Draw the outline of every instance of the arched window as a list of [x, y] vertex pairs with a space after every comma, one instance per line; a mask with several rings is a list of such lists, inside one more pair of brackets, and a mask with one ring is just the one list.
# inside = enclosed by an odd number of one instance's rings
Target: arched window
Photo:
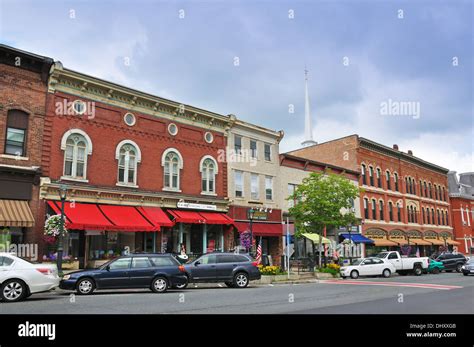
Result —
[[433, 207], [431, 210], [431, 224], [434, 225], [435, 225], [435, 211]]
[[64, 150], [64, 157], [63, 178], [67, 178], [85, 180], [87, 171], [87, 158], [92, 152], [92, 144], [88, 135], [83, 131], [79, 129], [73, 129], [66, 132], [63, 136], [61, 142], [61, 149]]
[[363, 163], [361, 166], [362, 183], [364, 185], [368, 184], [367, 183], [366, 176], [366, 167]]
[[372, 166], [369, 166], [369, 173], [370, 185], [373, 186], [374, 186], [373, 168]]
[[137, 144], [132, 141], [126, 140], [120, 142], [116, 150], [116, 159], [118, 159], [118, 184], [136, 186], [137, 184], [137, 166], [141, 159], [141, 153], [139, 148]]
[[397, 173], [394, 173], [394, 181], [395, 191], [399, 191], [399, 190], [398, 174]]
[[180, 190], [180, 170], [183, 166], [183, 161], [180, 153], [175, 149], [170, 148], [166, 150], [163, 154], [162, 159], [162, 165], [164, 168], [164, 180], [163, 184], [165, 190]]
[[389, 219], [390, 221], [394, 221], [393, 216], [393, 204], [390, 200], [389, 205]]
[[216, 161], [210, 156], [206, 156], [202, 158], [200, 165], [201, 176], [202, 188], [202, 193], [207, 194], [212, 194], [216, 192], [215, 182], [215, 178], [218, 169]]
[[399, 202], [397, 202], [397, 222], [401, 222], [401, 206]]
[[372, 199], [372, 219], [375, 220], [377, 219], [376, 212], [376, 200], [374, 199]]
[[390, 172], [387, 169], [386, 174], [386, 186], [387, 190], [391, 190]]
[[366, 198], [365, 197], [363, 201], [364, 203], [364, 215], [365, 219], [369, 219], [369, 212], [368, 199]]

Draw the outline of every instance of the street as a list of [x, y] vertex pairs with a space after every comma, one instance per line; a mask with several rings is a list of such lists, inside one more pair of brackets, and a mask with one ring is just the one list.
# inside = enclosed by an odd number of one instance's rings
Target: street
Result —
[[171, 290], [163, 294], [154, 294], [147, 290], [99, 291], [90, 296], [79, 296], [60, 290], [34, 295], [25, 301], [17, 303], [0, 304], [0, 313], [8, 314], [167, 314], [337, 314], [474, 314], [474, 276], [466, 276], [455, 272], [436, 275], [410, 276], [399, 276], [395, 275], [390, 278], [363, 278], [356, 280], [323, 280], [302, 284], [252, 285], [245, 289], [231, 289], [219, 284], [200, 284], [197, 288], [191, 285], [185, 290]]

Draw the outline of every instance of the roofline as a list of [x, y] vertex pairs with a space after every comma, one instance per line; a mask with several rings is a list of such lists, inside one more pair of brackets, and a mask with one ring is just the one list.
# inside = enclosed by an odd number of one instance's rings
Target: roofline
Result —
[[300, 150], [309, 148], [325, 144], [333, 142], [342, 140], [343, 139], [351, 137], [356, 136], [356, 138], [360, 138], [358, 134], [352, 134], [350, 135], [349, 135], [341, 137], [334, 139], [329, 140], [324, 142], [314, 144], [309, 146], [303, 147], [298, 148], [294, 150], [288, 151], [282, 154], [289, 154]]
[[[249, 128], [255, 131], [256, 130], [266, 135], [274, 137], [278, 139], [279, 143], [284, 136], [284, 131], [282, 130], [277, 131], [244, 121], [236, 118], [236, 120], [234, 124], [233, 123], [233, 127], [239, 126], [247, 128]], [[228, 115], [231, 116], [233, 115]]]
[[3, 48], [10, 51], [29, 56], [30, 57], [41, 61], [45, 63], [51, 63], [51, 65], [54, 61], [53, 59], [49, 57], [43, 56], [27, 51], [23, 50], [4, 44], [0, 43], [0, 48]]
[[358, 176], [360, 175], [360, 172], [353, 170], [345, 168], [330, 164], [308, 159], [290, 154], [286, 153], [283, 153], [279, 155], [287, 158], [296, 160], [313, 164], [327, 167], [331, 169], [339, 170], [343, 172], [349, 173]]

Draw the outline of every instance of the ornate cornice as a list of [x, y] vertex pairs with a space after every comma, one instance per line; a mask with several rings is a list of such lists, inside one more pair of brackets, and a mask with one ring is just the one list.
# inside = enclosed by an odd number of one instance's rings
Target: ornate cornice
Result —
[[48, 93], [54, 93], [58, 91], [74, 95], [125, 109], [132, 112], [134, 111], [166, 119], [170, 121], [175, 121], [223, 133], [226, 135], [228, 130], [235, 122], [235, 118], [215, 113], [166, 99], [87, 75], [71, 70], [63, 68], [61, 62], [57, 62], [51, 67], [48, 88]]

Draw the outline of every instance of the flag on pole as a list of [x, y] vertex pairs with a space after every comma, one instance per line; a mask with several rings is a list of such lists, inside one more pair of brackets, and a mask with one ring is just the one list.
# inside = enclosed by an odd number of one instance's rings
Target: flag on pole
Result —
[[418, 246], [416, 252], [416, 257], [420, 257], [420, 251]]
[[260, 237], [260, 242], [258, 244], [256, 258], [258, 264], [262, 263], [261, 262], [262, 252], [262, 237]]

